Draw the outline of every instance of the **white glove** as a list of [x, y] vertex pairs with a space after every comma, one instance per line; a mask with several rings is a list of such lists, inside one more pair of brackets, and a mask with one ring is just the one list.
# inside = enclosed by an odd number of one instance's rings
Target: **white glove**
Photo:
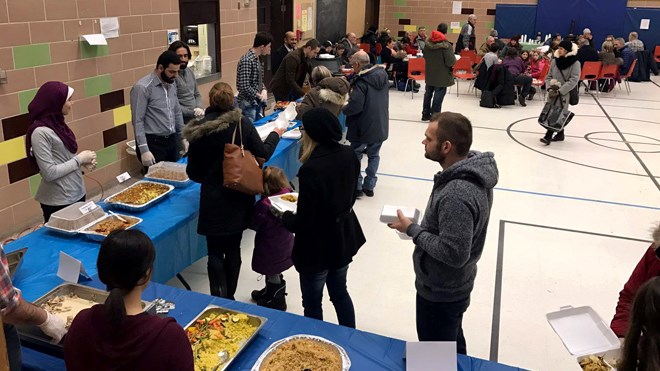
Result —
[[146, 152], [141, 154], [141, 161], [143, 166], [148, 167], [155, 164], [156, 162], [154, 155], [149, 151]]
[[79, 161], [81, 165], [90, 164], [93, 162], [92, 161], [96, 160], [96, 153], [93, 151], [87, 150], [85, 150], [81, 152], [76, 156]]
[[264, 88], [261, 92], [260, 97], [261, 101], [266, 102], [267, 100], [268, 95], [267, 94], [267, 90], [265, 89]]
[[205, 115], [205, 111], [201, 108], [197, 107], [193, 109], [194, 115], [196, 117], [201, 117]]
[[182, 140], [183, 146], [183, 152], [184, 154], [188, 152], [189, 146], [189, 142], [185, 139]]
[[67, 333], [66, 326], [63, 320], [57, 316], [48, 312], [47, 313], [47, 318], [45, 322], [38, 326], [44, 333], [52, 338], [52, 343], [56, 344], [60, 342], [64, 335]]

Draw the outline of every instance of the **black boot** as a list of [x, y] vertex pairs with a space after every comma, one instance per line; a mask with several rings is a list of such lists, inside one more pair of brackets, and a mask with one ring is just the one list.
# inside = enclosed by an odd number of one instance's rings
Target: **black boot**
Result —
[[225, 275], [227, 284], [227, 291], [225, 297], [231, 300], [235, 300], [234, 295], [236, 291], [240, 272], [241, 263], [240, 259], [239, 261], [232, 262], [225, 260]]
[[525, 97], [523, 95], [519, 95], [519, 99], [518, 99], [521, 106], [525, 107], [526, 106], [527, 106], [525, 102]]
[[[252, 299], [256, 302], [257, 301], [265, 295], [267, 288], [267, 286], [260, 290], [253, 290], [251, 294]], [[280, 280], [284, 281], [283, 280], [283, 274], [279, 274]]]
[[286, 281], [282, 280], [280, 284], [275, 284], [267, 281], [266, 291], [263, 297], [262, 297], [257, 301], [257, 305], [279, 310], [286, 311], [287, 308], [285, 296], [286, 296]]
[[207, 268], [210, 286], [210, 294], [214, 296], [221, 297], [226, 297], [227, 291], [227, 283], [225, 273], [225, 269], [223, 260], [213, 255], [209, 255], [208, 259]]

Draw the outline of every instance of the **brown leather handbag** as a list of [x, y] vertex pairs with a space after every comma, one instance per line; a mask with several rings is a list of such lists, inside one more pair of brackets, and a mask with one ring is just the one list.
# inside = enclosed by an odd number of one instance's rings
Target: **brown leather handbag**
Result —
[[[224, 152], [223, 171], [223, 186], [244, 193], [251, 195], [255, 195], [263, 193], [263, 174], [259, 163], [254, 155], [248, 150], [244, 149], [244, 144], [242, 133], [242, 123], [239, 121], [232, 135], [232, 142], [225, 144]], [[239, 131], [240, 141], [240, 146], [235, 143], [237, 129]]]

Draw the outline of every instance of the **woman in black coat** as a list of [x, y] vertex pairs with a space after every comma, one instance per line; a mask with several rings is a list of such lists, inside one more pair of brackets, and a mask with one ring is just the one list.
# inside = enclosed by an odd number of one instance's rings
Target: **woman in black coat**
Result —
[[[269, 159], [275, 149], [284, 130], [274, 131], [262, 142], [254, 126], [242, 116], [241, 111], [233, 108], [234, 95], [230, 86], [225, 83], [216, 83], [209, 93], [210, 105], [201, 121], [192, 120], [184, 129], [183, 136], [189, 143], [187, 173], [191, 180], [201, 184], [200, 211], [198, 226], [198, 234], [206, 236], [209, 257], [207, 266], [210, 284], [211, 295], [233, 299], [236, 290], [241, 263], [240, 247], [243, 231], [249, 227], [256, 197], [223, 187], [223, 173], [224, 145], [232, 142], [232, 135], [238, 124], [241, 125], [245, 148], [258, 158]], [[241, 145], [241, 140], [237, 131], [235, 143]]]
[[351, 148], [337, 143], [343, 138], [338, 118], [325, 108], [314, 108], [303, 115], [303, 126], [304, 130], [301, 159], [303, 164], [299, 171], [299, 195], [297, 213], [286, 212], [283, 216], [284, 227], [296, 234], [292, 256], [295, 268], [299, 272], [304, 311], [305, 316], [323, 320], [322, 301], [323, 289], [326, 284], [340, 325], [355, 328], [355, 313], [352, 301], [346, 286], [347, 269], [352, 258], [366, 241], [358, 220], [352, 208], [356, 200], [358, 175], [360, 170], [360, 164]]

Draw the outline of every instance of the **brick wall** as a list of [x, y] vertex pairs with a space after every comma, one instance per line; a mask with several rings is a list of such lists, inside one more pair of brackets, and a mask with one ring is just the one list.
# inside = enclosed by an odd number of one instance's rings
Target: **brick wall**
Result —
[[[399, 31], [403, 31], [409, 19], [410, 28], [415, 28], [411, 26], [426, 26], [428, 30], [434, 30], [439, 23], [443, 22], [449, 25], [453, 22], [460, 22], [461, 26], [466, 23], [469, 13], [456, 15], [452, 13], [452, 0], [428, 0], [424, 1], [408, 0], [380, 0], [380, 27], [390, 28], [392, 36], [397, 36]], [[538, 0], [509, 0], [505, 1], [483, 0], [466, 1], [462, 1], [463, 9], [470, 8], [477, 16], [477, 41], [484, 40], [488, 33], [494, 26], [495, 16], [487, 14], [488, 10], [494, 11], [497, 3], [514, 4], [537, 4]], [[660, 0], [628, 0], [628, 7], [658, 7]], [[450, 28], [448, 37], [453, 43], [458, 36], [458, 32], [454, 33]]]
[[[20, 230], [41, 219], [40, 206], [33, 198], [41, 179], [28, 165], [24, 148], [25, 132], [27, 128], [27, 107], [40, 85], [49, 80], [63, 81], [75, 89], [73, 111], [66, 119], [78, 139], [79, 148], [97, 151], [99, 168], [85, 177], [88, 194], [96, 194], [100, 188], [89, 176], [107, 187], [115, 183], [115, 175], [140, 168], [138, 162], [127, 154], [125, 143], [134, 137], [130, 119], [130, 89], [136, 80], [152, 71], [158, 55], [167, 48], [167, 29], [179, 29], [179, 0], [0, 0], [0, 68], [7, 71], [8, 84], [0, 85], [0, 236], [5, 236]], [[220, 0], [222, 81], [235, 85], [236, 64], [241, 55], [251, 46], [256, 28], [256, 2], [248, 8], [239, 9], [236, 1]], [[119, 17], [121, 36], [108, 40], [108, 46], [92, 47], [80, 42], [80, 35], [100, 32], [99, 17]], [[213, 83], [199, 86], [205, 97]]]

